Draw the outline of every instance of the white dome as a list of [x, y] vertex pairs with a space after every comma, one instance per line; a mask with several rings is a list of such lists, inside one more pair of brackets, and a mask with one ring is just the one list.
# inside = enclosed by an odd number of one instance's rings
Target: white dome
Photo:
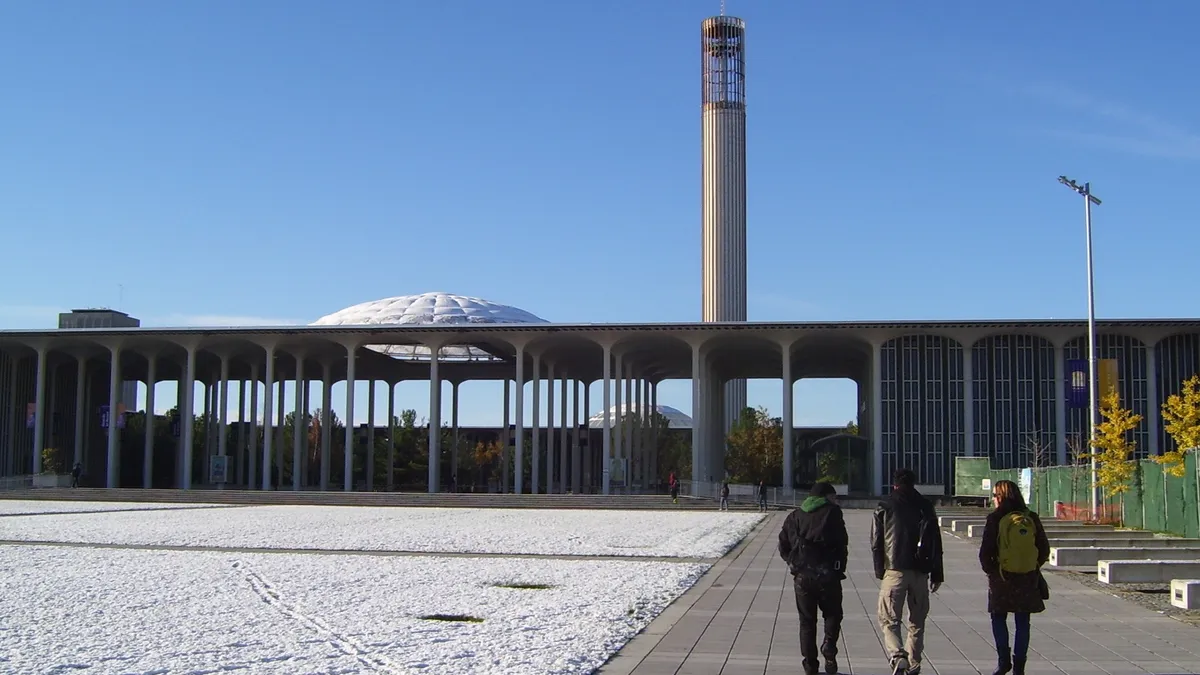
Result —
[[[656, 408], [657, 412], [668, 419], [668, 428], [677, 429], [692, 429], [692, 418], [674, 407], [659, 404]], [[638, 406], [634, 404], [623, 404], [619, 407], [615, 406], [610, 408], [610, 425], [615, 426], [622, 411], [633, 413], [638, 410]], [[604, 428], [604, 414], [602, 410], [588, 419], [589, 428]]]
[[[312, 325], [332, 326], [477, 324], [512, 324], [549, 323], [543, 319], [523, 310], [473, 297], [436, 292], [387, 298], [354, 305], [318, 319]], [[430, 353], [427, 347], [407, 345], [371, 345], [373, 350], [399, 358], [428, 358]], [[488, 359], [492, 356], [478, 348], [467, 346], [447, 346], [442, 349], [441, 358], [469, 358]]]

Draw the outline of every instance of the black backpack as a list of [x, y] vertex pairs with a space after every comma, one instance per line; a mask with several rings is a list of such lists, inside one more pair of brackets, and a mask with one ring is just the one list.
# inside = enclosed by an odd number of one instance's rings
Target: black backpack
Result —
[[794, 545], [788, 562], [791, 574], [796, 578], [804, 578], [821, 584], [830, 583], [841, 580], [842, 574], [840, 561], [831, 560], [827, 550], [808, 539], [801, 537]]

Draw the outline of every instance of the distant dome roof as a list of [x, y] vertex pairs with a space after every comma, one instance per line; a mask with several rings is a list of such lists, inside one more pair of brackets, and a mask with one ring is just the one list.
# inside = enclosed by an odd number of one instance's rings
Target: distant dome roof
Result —
[[[523, 310], [478, 298], [438, 292], [432, 292], [415, 295], [400, 296], [371, 301], [351, 306], [320, 318], [312, 324], [325, 326], [406, 325], [501, 324], [549, 323], [543, 319]], [[371, 345], [371, 349], [399, 358], [428, 358], [430, 353], [427, 347], [406, 345]], [[487, 352], [471, 346], [447, 346], [442, 349], [442, 358], [493, 358]]]
[[[656, 408], [657, 412], [668, 419], [668, 428], [679, 429], [692, 429], [692, 418], [674, 407], [659, 404]], [[610, 425], [615, 426], [621, 410], [633, 412], [638, 410], [638, 405], [622, 404], [619, 409], [617, 405], [610, 408]], [[604, 411], [600, 411], [588, 419], [589, 428], [603, 428]]]

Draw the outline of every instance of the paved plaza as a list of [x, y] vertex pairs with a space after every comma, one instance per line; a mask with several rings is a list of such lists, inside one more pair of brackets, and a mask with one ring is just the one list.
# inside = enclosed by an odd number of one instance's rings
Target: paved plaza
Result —
[[[798, 623], [790, 577], [775, 548], [785, 512], [772, 516], [599, 671], [608, 675], [796, 674], [802, 672], [798, 643]], [[1046, 613], [1034, 616], [1028, 675], [1173, 675], [1200, 672], [1200, 630], [1050, 572], [1051, 597]], [[986, 610], [986, 583], [977, 561], [977, 543], [946, 535], [946, 583], [934, 597], [927, 627], [924, 672], [945, 675], [990, 674], [996, 662]], [[880, 675], [889, 674], [875, 617], [878, 587], [871, 566], [868, 541], [870, 522], [869, 511], [846, 511], [851, 540], [849, 577], [844, 583], [845, 607], [844, 633], [839, 660], [842, 672], [852, 675]]]

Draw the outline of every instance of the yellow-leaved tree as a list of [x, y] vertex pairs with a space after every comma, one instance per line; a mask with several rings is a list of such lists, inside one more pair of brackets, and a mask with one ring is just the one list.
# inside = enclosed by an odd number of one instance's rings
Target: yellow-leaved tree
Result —
[[1136, 442], [1130, 439], [1130, 433], [1140, 425], [1144, 417], [1120, 406], [1119, 394], [1114, 390], [1107, 393], [1102, 397], [1100, 413], [1103, 419], [1097, 425], [1093, 455], [1097, 463], [1096, 474], [1096, 484], [1104, 490], [1107, 497], [1127, 491], [1137, 466], [1130, 458], [1136, 447]]
[[1185, 455], [1188, 450], [1200, 447], [1200, 376], [1194, 376], [1183, 382], [1180, 393], [1172, 395], [1162, 404], [1162, 416], [1165, 431], [1176, 442], [1176, 449], [1151, 458], [1165, 467], [1164, 471], [1170, 475], [1180, 477], [1185, 476]]

